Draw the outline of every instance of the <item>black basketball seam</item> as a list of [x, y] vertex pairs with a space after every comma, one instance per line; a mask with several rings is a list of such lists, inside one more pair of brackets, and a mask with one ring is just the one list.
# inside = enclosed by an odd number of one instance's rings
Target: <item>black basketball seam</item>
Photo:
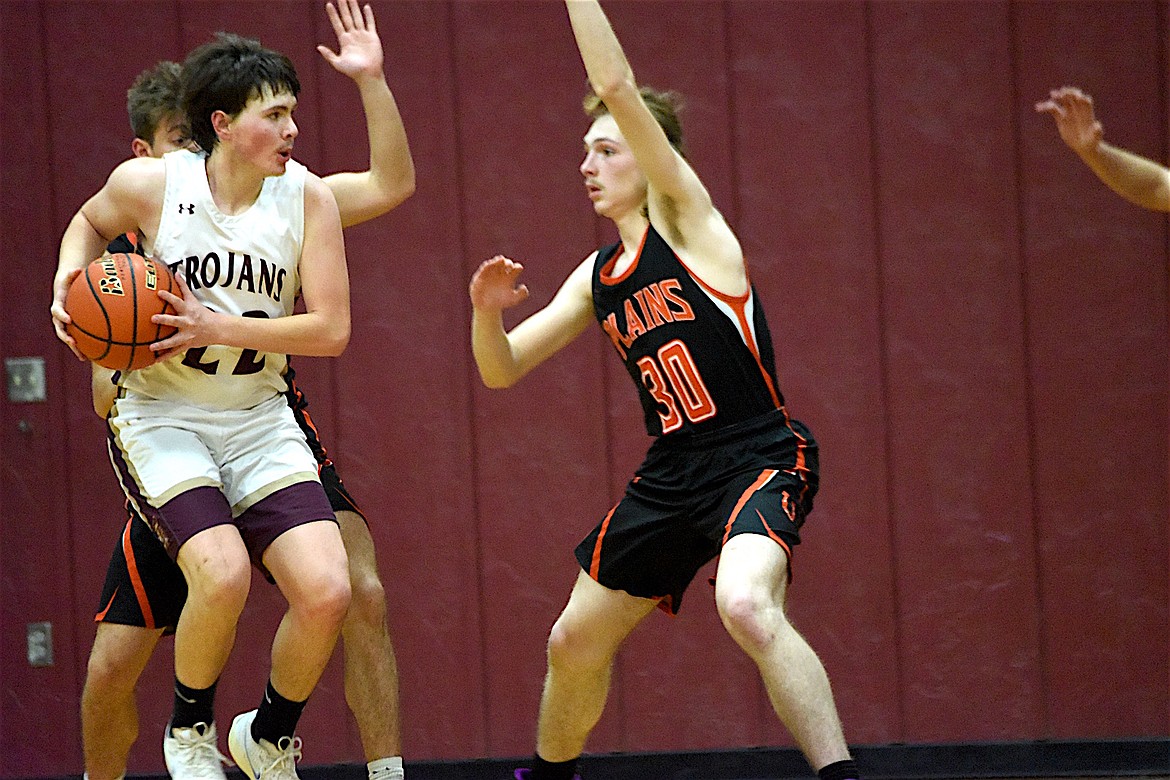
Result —
[[122, 370], [130, 370], [130, 366], [134, 363], [135, 354], [138, 348], [138, 322], [139, 308], [138, 291], [136, 275], [136, 267], [130, 255], [123, 254], [122, 256], [125, 260], [128, 271], [130, 286], [132, 293], [132, 338], [133, 346], [131, 346], [128, 361], [126, 367]]
[[111, 340], [113, 336], [112, 326], [109, 315], [101, 298], [100, 291], [94, 289], [94, 283], [88, 272], [88, 266], [83, 272], [87, 285], [93, 298], [101, 312], [107, 328], [107, 338], [102, 339], [95, 334], [91, 334], [78, 327], [77, 329], [82, 332], [97, 340], [106, 342], [106, 350], [100, 355], [90, 359], [95, 361], [106, 357], [109, 353], [112, 345]]

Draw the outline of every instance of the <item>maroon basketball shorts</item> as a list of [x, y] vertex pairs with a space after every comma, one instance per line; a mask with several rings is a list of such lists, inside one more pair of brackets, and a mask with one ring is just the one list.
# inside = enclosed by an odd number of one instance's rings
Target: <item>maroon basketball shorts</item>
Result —
[[625, 491], [625, 496], [576, 548], [577, 561], [590, 576], [605, 587], [656, 600], [666, 611], [677, 613], [685, 590], [700, 568], [718, 555], [725, 541], [744, 532], [767, 536], [783, 547], [790, 560], [793, 547], [800, 542], [799, 530], [812, 507], [818, 483], [817, 445], [805, 425], [788, 418], [784, 410], [779, 410], [709, 433], [675, 439], [669, 435], [657, 439]]
[[[170, 558], [163, 544], [139, 514], [128, 505], [128, 520], [111, 557], [95, 621], [153, 629], [163, 629], [165, 634], [173, 633], [187, 596], [187, 585], [179, 566]], [[317, 462], [319, 477], [333, 512], [350, 511], [365, 517], [341, 479], [321, 442], [307, 410], [308, 403], [292, 383], [291, 367], [289, 371], [290, 390], [286, 395], [286, 400]]]

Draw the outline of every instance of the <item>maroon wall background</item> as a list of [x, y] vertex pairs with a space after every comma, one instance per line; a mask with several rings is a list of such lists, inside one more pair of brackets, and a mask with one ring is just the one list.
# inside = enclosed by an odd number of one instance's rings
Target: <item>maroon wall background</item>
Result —
[[[1170, 160], [1170, 2], [617, 2], [605, 4], [641, 81], [684, 92], [691, 158], [742, 239], [776, 336], [781, 381], [792, 411], [812, 427], [822, 446], [822, 490], [797, 558], [791, 613], [829, 668], [850, 741], [860, 744], [1107, 738], [1170, 735], [1168, 603], [1168, 221], [1113, 196], [1060, 142], [1050, 119], [1031, 109], [1055, 85], [1078, 84], [1094, 95], [1109, 140], [1160, 161]], [[599, 332], [591, 332], [509, 392], [480, 385], [468, 349], [467, 279], [479, 261], [500, 251], [524, 262], [532, 297], [511, 322], [545, 304], [571, 268], [613, 233], [592, 215], [578, 175], [584, 75], [558, 2], [372, 2], [418, 169], [418, 194], [390, 215], [347, 232], [355, 327], [350, 349], [336, 361], [294, 361], [340, 471], [370, 516], [388, 592], [400, 668], [408, 759], [526, 755], [531, 751], [546, 635], [576, 576], [570, 549], [615, 500], [646, 446], [634, 393]], [[58, 239], [69, 217], [130, 149], [123, 94], [135, 74], [158, 58], [177, 58], [221, 28], [256, 36], [295, 59], [302, 77], [297, 156], [320, 173], [366, 166], [366, 144], [356, 89], [315, 54], [314, 43], [334, 41], [320, 2], [3, 1], [0, 5], [0, 225], [9, 247], [0, 260], [0, 352], [47, 359], [48, 403], [0, 403], [0, 778], [55, 776], [81, 771], [78, 707], [100, 584], [121, 523], [119, 495], [105, 458], [103, 428], [88, 407], [88, 370], [55, 341], [47, 313]], [[628, 643], [592, 752], [792, 744], [772, 716], [753, 667], [722, 631], [702, 575], [677, 619], [654, 616]], [[221, 720], [256, 704], [282, 599], [258, 578], [217, 705]], [[360, 761], [360, 750], [335, 661], [305, 714], [306, 764]], [[171, 643], [166, 641], [141, 682], [142, 733], [130, 771], [161, 771], [159, 738], [170, 708]], [[25, 625], [52, 621], [56, 665], [32, 669], [25, 658]]]

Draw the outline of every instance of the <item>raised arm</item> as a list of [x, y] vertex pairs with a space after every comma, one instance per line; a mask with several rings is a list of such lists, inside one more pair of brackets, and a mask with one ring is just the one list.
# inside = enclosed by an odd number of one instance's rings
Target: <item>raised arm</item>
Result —
[[472, 330], [472, 349], [482, 380], [490, 388], [510, 387], [534, 368], [574, 340], [592, 321], [592, 303], [590, 282], [593, 257], [588, 258], [571, 273], [549, 304], [523, 321], [509, 332], [504, 331], [502, 311], [518, 304], [528, 297], [528, 289], [516, 283], [523, 266], [502, 256], [496, 256], [484, 262], [474, 274], [469, 289], [473, 307]]
[[[604, 12], [596, 0], [565, 0], [573, 32], [591, 86], [616, 121], [648, 181], [653, 194], [670, 199], [683, 212], [700, 212], [711, 209], [710, 195], [685, 159], [671, 146], [664, 132], [642, 99], [634, 75], [622, 48]], [[651, 197], [651, 209], [658, 205]]]
[[1048, 100], [1036, 104], [1035, 110], [1052, 115], [1062, 139], [1108, 187], [1132, 203], [1152, 210], [1170, 212], [1170, 169], [1143, 157], [1105, 142], [1101, 123], [1095, 118], [1092, 98], [1076, 87], [1062, 87], [1051, 92]]
[[370, 153], [369, 170], [360, 173], [344, 172], [327, 176], [323, 179], [333, 191], [344, 226], [355, 225], [378, 216], [396, 207], [415, 191], [415, 172], [405, 130], [396, 101], [386, 81], [383, 69], [383, 48], [376, 30], [373, 12], [369, 5], [360, 9], [357, 0], [339, 0], [339, 8], [328, 2], [325, 10], [337, 37], [339, 50], [337, 54], [322, 44], [316, 48], [332, 67], [354, 80], [358, 87], [366, 119]]

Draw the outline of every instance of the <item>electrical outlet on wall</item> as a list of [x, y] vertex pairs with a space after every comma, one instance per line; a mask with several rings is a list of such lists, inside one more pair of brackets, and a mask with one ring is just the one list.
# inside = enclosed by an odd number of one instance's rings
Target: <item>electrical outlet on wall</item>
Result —
[[52, 638], [52, 626], [50, 622], [36, 622], [27, 624], [27, 656], [30, 667], [43, 667], [52, 666], [54, 662]]

